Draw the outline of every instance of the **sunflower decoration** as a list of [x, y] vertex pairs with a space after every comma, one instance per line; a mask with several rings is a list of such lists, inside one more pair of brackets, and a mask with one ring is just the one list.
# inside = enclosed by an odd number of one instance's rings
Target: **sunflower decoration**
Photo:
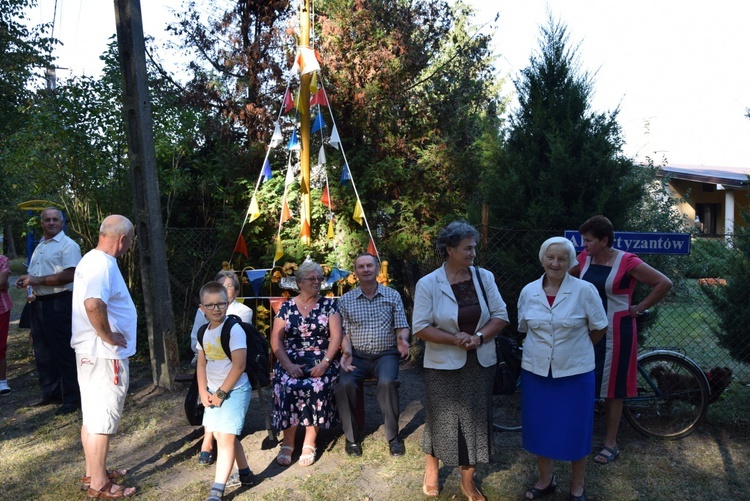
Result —
[[266, 332], [270, 327], [269, 319], [270, 315], [269, 309], [262, 305], [258, 305], [256, 309], [256, 326], [260, 332]]
[[286, 262], [282, 268], [285, 274], [288, 276], [294, 275], [298, 267], [298, 265], [294, 262]]
[[282, 273], [278, 270], [274, 270], [272, 274], [270, 279], [271, 283], [276, 284], [280, 281], [282, 277]]

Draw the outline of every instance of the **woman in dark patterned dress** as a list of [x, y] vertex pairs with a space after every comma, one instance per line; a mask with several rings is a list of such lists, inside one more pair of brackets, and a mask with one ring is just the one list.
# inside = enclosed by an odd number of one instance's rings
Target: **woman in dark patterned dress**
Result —
[[339, 363], [336, 359], [342, 339], [341, 318], [336, 300], [320, 296], [320, 287], [324, 278], [321, 266], [311, 261], [306, 261], [297, 269], [296, 278], [300, 294], [282, 305], [274, 320], [271, 335], [271, 347], [276, 358], [273, 374], [274, 402], [272, 426], [276, 431], [283, 430], [283, 441], [276, 459], [278, 465], [289, 466], [294, 449], [294, 439], [298, 425], [305, 427], [305, 436], [299, 462], [303, 466], [311, 466], [316, 460], [316, 436], [319, 428], [329, 429], [338, 424], [338, 416], [332, 389], [338, 379]]
[[425, 341], [424, 369], [426, 418], [422, 446], [426, 456], [426, 467], [422, 493], [431, 498], [439, 495], [439, 460], [447, 466], [461, 466], [461, 491], [470, 500], [477, 501], [485, 499], [474, 483], [475, 464], [490, 462], [492, 443], [492, 386], [496, 361], [494, 337], [509, 323], [506, 308], [491, 272], [472, 266], [479, 235], [475, 228], [464, 221], [456, 221], [443, 228], [438, 235], [438, 249], [445, 260], [443, 266], [419, 280], [416, 287], [413, 316], [413, 328], [415, 336]]
[[[609, 326], [605, 337], [595, 346], [596, 366], [596, 398], [605, 398], [607, 429], [601, 450], [594, 456], [593, 461], [599, 464], [609, 464], [621, 454], [617, 441], [618, 430], [623, 408], [623, 398], [636, 396], [637, 362], [637, 337], [636, 318], [663, 299], [672, 287], [672, 282], [663, 274], [642, 261], [634, 254], [613, 248], [614, 240], [614, 227], [607, 217], [599, 215], [588, 219], [579, 229], [585, 249], [578, 257], [578, 265], [570, 270], [571, 274], [595, 285], [598, 290], [609, 320]], [[637, 304], [632, 303], [633, 292], [637, 281], [647, 284], [652, 288], [649, 294]]]

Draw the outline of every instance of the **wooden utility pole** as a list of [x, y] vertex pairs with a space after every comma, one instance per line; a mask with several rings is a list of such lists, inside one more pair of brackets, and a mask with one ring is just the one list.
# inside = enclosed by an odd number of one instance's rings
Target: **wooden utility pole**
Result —
[[172, 390], [179, 360], [178, 356], [166, 255], [165, 235], [161, 213], [160, 197], [153, 136], [153, 126], [147, 78], [144, 40], [140, 0], [115, 0], [115, 8], [119, 54], [123, 92], [123, 108], [133, 184], [135, 221], [144, 302], [154, 385]]

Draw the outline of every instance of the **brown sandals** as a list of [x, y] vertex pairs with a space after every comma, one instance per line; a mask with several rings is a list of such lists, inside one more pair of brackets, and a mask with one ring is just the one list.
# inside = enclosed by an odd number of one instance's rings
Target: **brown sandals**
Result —
[[[133, 496], [136, 492], [136, 487], [127, 487], [120, 485], [113, 484], [113, 481], [109, 481], [99, 490], [89, 487], [87, 493], [88, 498], [101, 499], [118, 499]], [[127, 489], [133, 489], [130, 493], [125, 494]], [[115, 490], [111, 491], [114, 486]]]
[[[127, 474], [127, 470], [107, 470], [107, 475], [109, 480], [115, 481], [121, 479]], [[81, 476], [80, 480], [82, 484], [81, 490], [86, 491], [90, 487], [91, 479], [89, 476]]]

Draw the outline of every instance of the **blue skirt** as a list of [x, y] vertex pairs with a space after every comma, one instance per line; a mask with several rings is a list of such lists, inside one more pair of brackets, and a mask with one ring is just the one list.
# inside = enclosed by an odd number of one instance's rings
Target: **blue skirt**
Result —
[[574, 461], [583, 458], [591, 452], [593, 432], [593, 420], [595, 393], [595, 380], [594, 371], [562, 378], [542, 377], [522, 369], [522, 431], [523, 445], [526, 450], [536, 455], [555, 460]]

